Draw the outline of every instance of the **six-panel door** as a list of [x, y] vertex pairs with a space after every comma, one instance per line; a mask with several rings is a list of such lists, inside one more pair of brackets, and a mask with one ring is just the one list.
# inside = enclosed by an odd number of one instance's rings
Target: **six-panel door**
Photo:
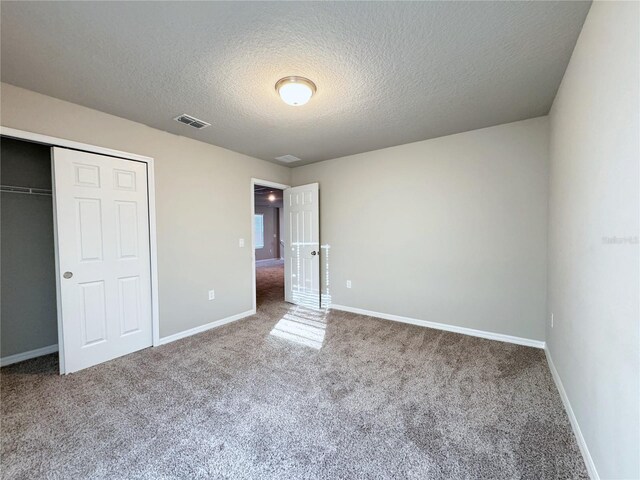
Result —
[[314, 308], [320, 308], [320, 266], [319, 221], [319, 187], [317, 183], [285, 189], [284, 194], [285, 236], [289, 255], [285, 255], [285, 300], [292, 303]]
[[56, 222], [63, 339], [61, 353], [64, 357], [65, 372], [69, 373], [151, 346], [152, 342], [149, 218], [146, 163], [139, 162], [55, 147], [53, 152]]

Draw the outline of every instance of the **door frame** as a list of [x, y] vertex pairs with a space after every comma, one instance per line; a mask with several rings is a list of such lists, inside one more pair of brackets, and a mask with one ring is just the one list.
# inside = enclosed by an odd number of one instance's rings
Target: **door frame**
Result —
[[[149, 227], [150, 261], [151, 296], [152, 334], [152, 343], [154, 347], [159, 345], [159, 307], [157, 251], [156, 215], [154, 159], [150, 157], [92, 145], [22, 130], [0, 126], [0, 136], [22, 140], [54, 147], [61, 147], [106, 156], [141, 162], [145, 163], [147, 167], [147, 180]], [[58, 335], [58, 347], [60, 362], [60, 374], [66, 373], [64, 362], [64, 348], [62, 330], [62, 319], [60, 273], [58, 242], [55, 208], [55, 183], [52, 181], [52, 194], [54, 214], [54, 241], [56, 273], [56, 288]], [[52, 177], [54, 172], [52, 167]]]
[[[252, 283], [252, 312], [254, 315], [257, 311], [256, 286], [256, 263], [254, 243], [255, 239], [254, 223], [255, 207], [255, 196], [254, 194], [255, 186], [258, 185], [283, 190], [290, 188], [292, 186], [255, 178], [251, 178], [250, 187], [250, 192], [251, 234], [250, 239], [251, 241], [250, 245], [251, 251]], [[284, 248], [284, 255], [286, 255], [287, 248]]]

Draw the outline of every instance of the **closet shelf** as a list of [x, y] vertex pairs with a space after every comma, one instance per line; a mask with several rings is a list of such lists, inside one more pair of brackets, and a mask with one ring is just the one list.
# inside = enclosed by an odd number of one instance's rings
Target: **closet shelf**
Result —
[[52, 195], [52, 191], [46, 189], [34, 188], [18, 186], [4, 185], [0, 185], [0, 192], [13, 193], [25, 194], [38, 195]]

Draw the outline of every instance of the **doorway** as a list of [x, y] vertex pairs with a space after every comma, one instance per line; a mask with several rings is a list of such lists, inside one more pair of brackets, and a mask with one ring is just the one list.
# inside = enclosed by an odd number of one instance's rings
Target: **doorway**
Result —
[[279, 188], [274, 184], [254, 183], [253, 188], [253, 246], [255, 282], [255, 296], [256, 308], [260, 308], [266, 302], [284, 302], [284, 260], [285, 256], [284, 239], [284, 206], [283, 202], [284, 188]]
[[[321, 255], [328, 262], [328, 247], [320, 247], [319, 224], [319, 184], [315, 183], [293, 187], [253, 178], [251, 182], [251, 208], [253, 260], [253, 312], [257, 311], [258, 286], [256, 281], [260, 279], [260, 287], [265, 289], [264, 295], [261, 291], [260, 298], [268, 294], [270, 299], [278, 298], [290, 303], [316, 309], [321, 308], [328, 297], [328, 282], [323, 294], [320, 279], [320, 265]], [[266, 230], [264, 225], [272, 219], [279, 224], [277, 229]], [[278, 213], [261, 208], [278, 205]], [[282, 288], [279, 283], [284, 275]], [[263, 278], [268, 272], [270, 278]], [[325, 271], [328, 280], [328, 267]]]

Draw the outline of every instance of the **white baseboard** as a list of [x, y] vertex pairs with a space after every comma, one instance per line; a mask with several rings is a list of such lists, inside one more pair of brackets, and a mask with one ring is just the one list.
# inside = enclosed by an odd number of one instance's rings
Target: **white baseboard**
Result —
[[257, 310], [254, 309], [244, 312], [197, 327], [187, 330], [165, 337], [160, 338], [155, 346], [159, 346], [209, 330], [247, 317], [255, 314]]
[[487, 339], [494, 340], [537, 348], [545, 348], [545, 341], [536, 340], [496, 333], [456, 326], [396, 315], [377, 312], [351, 307], [340, 305], [332, 304], [330, 308], [343, 311], [399, 322], [430, 328], [468, 335]]
[[34, 358], [50, 354], [58, 351], [58, 345], [56, 344], [25, 352], [12, 355], [0, 358], [0, 367], [2, 367]]
[[265, 263], [282, 260], [282, 258], [278, 257], [272, 257], [274, 258], [269, 258], [256, 260], [256, 263]]
[[583, 436], [569, 400], [559, 375], [552, 360], [549, 350], [545, 346], [545, 353], [550, 370], [570, 421], [571, 425], [584, 460], [589, 475], [592, 480], [600, 480], [600, 478]]

